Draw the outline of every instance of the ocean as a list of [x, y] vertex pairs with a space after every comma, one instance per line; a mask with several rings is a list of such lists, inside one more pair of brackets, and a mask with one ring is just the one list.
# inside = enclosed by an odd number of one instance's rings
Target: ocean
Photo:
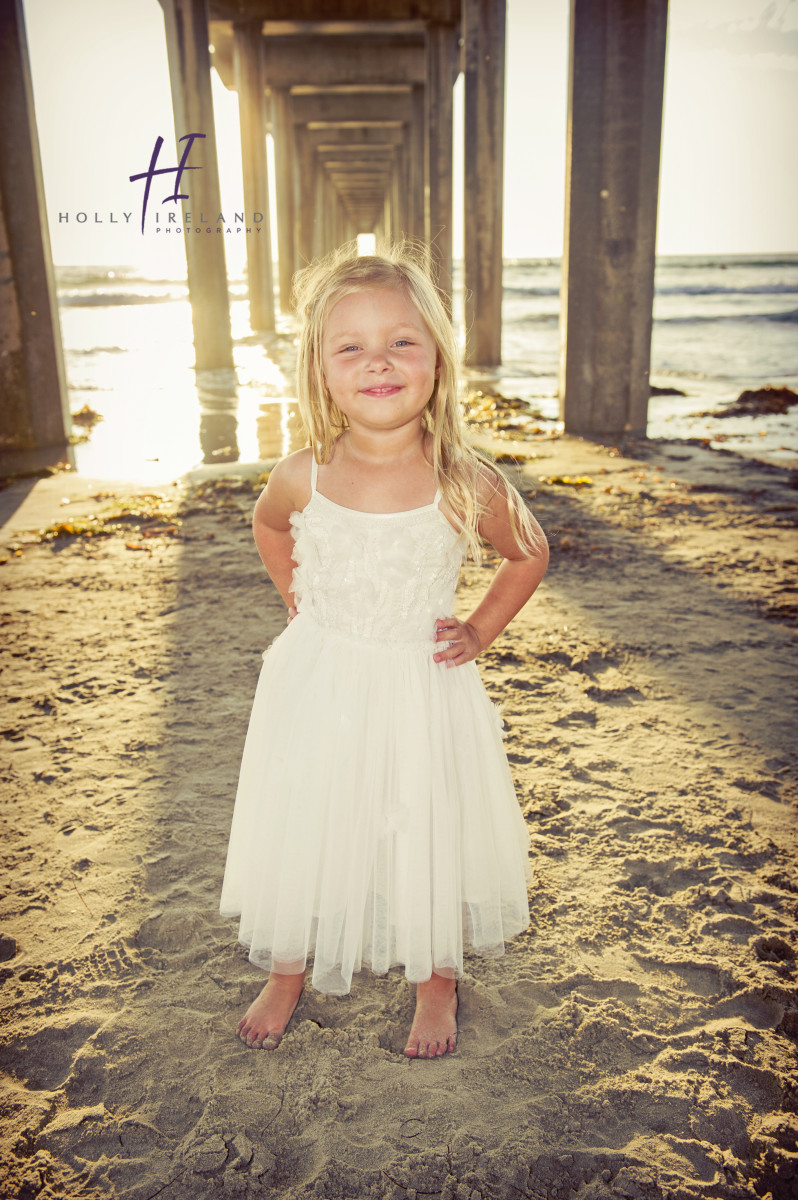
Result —
[[[294, 329], [291, 318], [279, 317], [275, 334], [253, 335], [249, 329], [245, 281], [231, 280], [231, 311], [235, 372], [194, 372], [190, 306], [182, 281], [144, 277], [130, 268], [96, 269], [61, 267], [56, 276], [71, 411], [88, 406], [102, 416], [87, 441], [75, 447], [76, 469], [87, 476], [155, 483], [169, 481], [205, 462], [247, 462], [278, 457], [303, 444], [293, 381]], [[791, 466], [798, 460], [798, 406], [783, 415], [721, 418], [705, 415], [733, 401], [745, 389], [771, 385], [798, 387], [798, 255], [767, 256], [664, 257], [657, 260], [651, 380], [658, 387], [677, 389], [686, 394], [651, 397], [648, 437], [676, 439], [700, 438], [709, 444]], [[543, 428], [558, 428], [557, 376], [560, 263], [554, 259], [504, 261], [503, 364], [493, 372], [466, 372], [470, 386], [490, 387], [527, 402]], [[462, 335], [461, 275], [456, 267], [454, 317]]]

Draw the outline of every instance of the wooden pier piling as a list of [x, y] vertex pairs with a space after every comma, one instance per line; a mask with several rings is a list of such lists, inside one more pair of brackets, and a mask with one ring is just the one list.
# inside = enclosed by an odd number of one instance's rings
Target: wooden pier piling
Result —
[[495, 366], [501, 362], [502, 271], [495, 268], [501, 262], [503, 241], [504, 84], [506, 5], [503, 0], [463, 0], [465, 61], [465, 126], [469, 133], [465, 138], [464, 157], [464, 232], [466, 363], [470, 365]]
[[645, 436], [648, 403], [659, 167], [666, 36], [667, 0], [573, 0], [566, 184], [566, 220], [562, 283], [560, 397], [566, 431], [594, 438]]
[[239, 118], [241, 137], [245, 218], [250, 223], [256, 210], [262, 214], [259, 233], [246, 235], [247, 276], [251, 329], [261, 331], [272, 331], [275, 327], [274, 296], [266, 142], [267, 131], [265, 94], [262, 65], [262, 40], [258, 20], [234, 23], [234, 66], [239, 103]]
[[[202, 167], [190, 174], [189, 201], [184, 203], [184, 222], [187, 210], [194, 223], [202, 214], [214, 221], [221, 211], [221, 202], [211, 89], [207, 0], [159, 0], [164, 16], [176, 141], [191, 133], [204, 133], [203, 141], [193, 144], [192, 164]], [[186, 235], [185, 239], [188, 281], [194, 334], [195, 360], [197, 369], [233, 369], [233, 361], [228, 289], [223, 238]]]
[[21, 0], [0, 0], [0, 150], [0, 381], [0, 461], [4, 470], [34, 469], [69, 457], [68, 436], [70, 421], [60, 333], [23, 12]]

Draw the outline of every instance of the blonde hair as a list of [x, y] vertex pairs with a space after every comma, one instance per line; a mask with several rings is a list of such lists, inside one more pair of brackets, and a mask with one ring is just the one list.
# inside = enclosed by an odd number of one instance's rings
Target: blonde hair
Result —
[[301, 323], [297, 367], [299, 408], [315, 459], [320, 465], [330, 462], [336, 440], [349, 424], [328, 393], [323, 373], [322, 358], [323, 329], [334, 305], [346, 295], [376, 287], [390, 287], [402, 290], [418, 311], [437, 347], [439, 374], [422, 418], [424, 432], [431, 436], [433, 473], [442, 497], [460, 525], [468, 552], [477, 563], [481, 558], [481, 542], [478, 525], [488, 506], [480, 497], [480, 481], [491, 486], [488, 502], [499, 489], [505, 491], [510, 524], [519, 548], [530, 558], [542, 552], [542, 537], [519, 492], [496, 465], [470, 445], [458, 398], [459, 358], [454, 333], [442, 299], [429, 272], [424, 248], [404, 241], [382, 247], [376, 255], [358, 256], [356, 241], [347, 244], [296, 273], [293, 290], [294, 305]]

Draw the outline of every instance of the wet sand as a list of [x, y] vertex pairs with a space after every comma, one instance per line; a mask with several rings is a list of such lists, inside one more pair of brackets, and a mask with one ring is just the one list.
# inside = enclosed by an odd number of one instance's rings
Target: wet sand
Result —
[[[102, 509], [86, 480], [61, 477], [0, 492], [9, 521], [0, 544], [24, 546], [0, 570], [4, 633], [2, 987], [2, 1196], [192, 1200], [221, 1196], [493, 1200], [792, 1197], [798, 1194], [798, 1038], [795, 732], [796, 494], [789, 472], [686, 443], [645, 443], [621, 455], [568, 438], [534, 444], [522, 478], [552, 544], [552, 566], [540, 593], [481, 660], [486, 686], [505, 711], [507, 747], [532, 841], [531, 928], [496, 962], [469, 958], [461, 989], [458, 1053], [431, 1063], [401, 1056], [414, 998], [399, 969], [380, 979], [364, 974], [344, 1000], [307, 991], [277, 1052], [249, 1052], [233, 1036], [239, 1016], [263, 983], [217, 906], [239, 760], [262, 650], [284, 625], [282, 605], [260, 567], [247, 527], [253, 492], [194, 507], [176, 534], [27, 544], [13, 533]], [[473, 608], [490, 572], [466, 568], [460, 610]]]

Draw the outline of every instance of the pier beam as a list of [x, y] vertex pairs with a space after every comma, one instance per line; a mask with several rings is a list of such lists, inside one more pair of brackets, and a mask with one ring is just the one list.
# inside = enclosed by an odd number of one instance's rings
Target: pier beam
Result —
[[21, 0], [0, 0], [0, 109], [4, 114], [0, 127], [0, 397], [0, 459], [5, 469], [34, 469], [64, 457], [67, 451], [69, 412], [37, 135], [27, 46]]
[[347, 206], [360, 230], [372, 230], [379, 211], [384, 212], [384, 193], [390, 182], [391, 163], [401, 148], [405, 138], [404, 123], [399, 120], [351, 120], [331, 121], [315, 119], [313, 106], [298, 106], [307, 120], [304, 124], [295, 121], [297, 143], [313, 149], [318, 169], [328, 174], [332, 184]]
[[272, 122], [275, 150], [275, 183], [277, 210], [278, 265], [280, 306], [283, 313], [291, 312], [291, 296], [293, 276], [296, 268], [295, 229], [295, 143], [289, 90], [285, 87], [271, 88]]
[[239, 104], [239, 119], [241, 140], [244, 200], [246, 221], [251, 221], [253, 212], [262, 212], [263, 216], [259, 232], [246, 235], [247, 277], [251, 328], [255, 331], [273, 331], [275, 327], [274, 294], [272, 267], [269, 191], [266, 149], [267, 130], [261, 48], [262, 44], [261, 20], [234, 23], [234, 67]]
[[453, 135], [453, 74], [455, 66], [456, 39], [454, 26], [430, 23], [427, 32], [427, 78], [426, 101], [427, 152], [429, 194], [428, 239], [432, 260], [437, 269], [437, 282], [442, 293], [450, 299], [452, 290], [452, 211]]
[[566, 210], [560, 338], [560, 394], [565, 431], [594, 438], [645, 435], [648, 403], [656, 227], [667, 16], [667, 0], [572, 0], [570, 84], [566, 173]]
[[[178, 147], [182, 146], [179, 139], [189, 133], [202, 133], [206, 137], [193, 143], [190, 165], [202, 168], [184, 174], [183, 183], [191, 199], [183, 202], [183, 211], [191, 213], [193, 227], [200, 213], [214, 221], [221, 210], [221, 204], [211, 88], [207, 0], [159, 0], [164, 16], [176, 138]], [[191, 235], [185, 237], [189, 294], [192, 312], [196, 365], [198, 369], [232, 369], [233, 361], [228, 289], [223, 237]]]
[[501, 314], [502, 306], [504, 83], [506, 9], [505, 0], [463, 0], [465, 56], [464, 256], [465, 285], [466, 364], [492, 366], [501, 363]]

